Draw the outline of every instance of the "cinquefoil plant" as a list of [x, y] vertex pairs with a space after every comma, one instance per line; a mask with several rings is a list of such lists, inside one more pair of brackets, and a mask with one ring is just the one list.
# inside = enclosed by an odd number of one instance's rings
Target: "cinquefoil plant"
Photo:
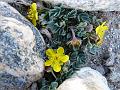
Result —
[[[46, 70], [44, 78], [41, 83], [42, 83], [40, 87], [41, 89], [39, 90], [55, 90], [64, 80], [68, 78], [77, 70], [81, 67], [81, 65], [85, 64], [86, 60], [86, 51], [88, 54], [88, 52], [95, 55], [98, 47], [96, 43], [98, 42], [100, 38], [99, 35], [96, 34], [96, 30], [95, 29], [102, 23], [102, 19], [99, 19], [91, 14], [90, 12], [81, 11], [81, 10], [70, 9], [62, 7], [62, 5], [58, 5], [48, 9], [45, 13], [44, 11], [42, 15], [43, 18], [43, 14], [45, 15], [44, 18], [45, 19], [41, 21], [40, 20], [42, 28], [44, 26], [44, 30], [46, 29], [48, 31], [49, 31], [44, 37], [45, 40], [47, 45], [47, 48], [57, 49], [59, 47], [63, 47], [64, 49], [65, 55], [66, 53], [69, 57], [69, 61], [64, 64], [64, 66], [62, 63], [62, 67], [57, 69], [54, 67], [54, 71], [48, 67], [46, 67]], [[50, 64], [45, 66], [54, 66], [53, 62], [54, 63], [55, 62], [56, 63], [55, 59], [51, 58], [53, 59], [48, 59], [52, 61], [47, 64]], [[51, 35], [51, 38], [47, 37], [49, 38], [46, 37], [48, 33]], [[44, 21], [48, 23], [42, 24], [42, 23]], [[46, 57], [46, 63], [48, 58], [50, 57]], [[58, 72], [53, 72], [56, 70]], [[57, 56], [53, 56], [51, 57], [55, 57]], [[42, 31], [43, 29], [41, 30]]]

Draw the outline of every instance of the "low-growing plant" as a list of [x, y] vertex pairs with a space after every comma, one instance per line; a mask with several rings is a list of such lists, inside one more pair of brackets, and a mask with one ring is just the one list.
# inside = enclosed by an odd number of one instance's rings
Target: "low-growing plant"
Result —
[[[87, 57], [86, 53], [89, 53], [95, 55], [97, 51], [97, 48], [102, 44], [104, 35], [106, 30], [108, 29], [108, 26], [105, 26], [106, 22], [103, 22], [103, 20], [93, 15], [89, 12], [78, 10], [73, 9], [65, 8], [61, 5], [55, 5], [57, 6], [52, 6], [46, 9], [40, 10], [39, 15], [39, 23], [37, 23], [37, 26], [36, 25], [36, 23], [32, 23], [39, 29], [40, 29], [41, 34], [42, 33], [46, 43], [47, 47], [45, 61], [45, 73], [43, 78], [39, 84], [39, 90], [56, 90], [57, 87], [66, 79], [72, 76], [72, 75], [75, 71], [80, 69], [81, 65], [85, 64], [87, 59]], [[31, 21], [33, 19], [32, 17]], [[29, 14], [30, 16], [30, 11]]]

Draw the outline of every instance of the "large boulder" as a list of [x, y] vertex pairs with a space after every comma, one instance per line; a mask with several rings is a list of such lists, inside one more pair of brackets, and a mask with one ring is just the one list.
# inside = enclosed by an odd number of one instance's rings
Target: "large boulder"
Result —
[[53, 4], [60, 4], [60, 3], [64, 5], [66, 7], [75, 8], [76, 9], [80, 9], [88, 11], [97, 11], [95, 10], [104, 11], [120, 11], [120, 0], [45, 0], [43, 1], [49, 2]]
[[83, 67], [85, 68], [82, 68], [74, 74], [73, 74], [72, 78], [66, 80], [59, 86], [57, 90], [110, 90], [107, 84], [106, 78], [103, 76], [97, 71], [88, 67]]
[[32, 2], [32, 0], [0, 0], [1, 1], [3, 1], [9, 3], [21, 4], [26, 5], [30, 5]]
[[26, 19], [21, 15], [12, 7], [6, 3], [4, 2], [0, 2], [0, 90], [25, 90], [35, 81], [41, 78], [43, 74], [44, 66], [43, 60], [45, 48], [45, 43], [43, 38], [37, 29]]

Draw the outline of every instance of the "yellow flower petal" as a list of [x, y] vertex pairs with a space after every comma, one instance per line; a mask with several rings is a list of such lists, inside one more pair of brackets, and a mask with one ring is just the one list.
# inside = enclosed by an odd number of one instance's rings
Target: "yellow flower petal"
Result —
[[28, 16], [27, 14], [28, 19], [32, 21], [32, 22], [35, 27], [37, 23], [35, 22], [39, 19], [38, 18], [37, 5], [36, 3], [32, 3], [29, 10], [28, 11]]
[[32, 19], [32, 22], [35, 27], [36, 25], [36, 19]]
[[105, 31], [109, 29], [108, 26], [103, 26], [103, 30]]
[[45, 62], [45, 66], [49, 66], [52, 65], [53, 61], [54, 60], [48, 60]]
[[58, 64], [54, 64], [53, 69], [55, 72], [60, 72], [61, 70], [61, 66]]
[[64, 48], [63, 47], [59, 47], [57, 50], [57, 53], [62, 55], [63, 53], [64, 55]]
[[36, 12], [35, 17], [37, 21], [38, 19], [38, 12]]
[[98, 41], [97, 43], [98, 47], [100, 45], [102, 45], [103, 41], [103, 39], [102, 39]]
[[99, 26], [95, 29], [96, 33], [97, 34], [98, 34], [100, 30], [100, 26]]
[[36, 10], [37, 10], [37, 4], [36, 3], [32, 3], [31, 8], [33, 11]]
[[103, 22], [101, 26], [100, 24], [96, 29], [96, 34], [101, 33], [99, 32], [104, 31], [108, 30], [108, 26], [103, 26], [107, 23], [105, 22]]
[[46, 55], [49, 57], [52, 57], [56, 54], [55, 53], [53, 49], [47, 49], [46, 51]]
[[61, 61], [58, 63], [61, 65], [63, 65], [63, 62]]
[[[57, 50], [49, 49], [46, 50], [46, 54], [48, 57], [50, 59], [45, 62], [45, 66], [48, 66], [52, 67], [55, 72], [60, 72], [61, 70], [61, 65], [62, 65], [69, 60], [69, 56], [64, 54], [64, 51], [63, 47], [59, 47]], [[56, 52], [57, 52], [57, 53], [56, 54]]]
[[103, 26], [108, 22], [104, 21], [106, 22], [103, 22], [101, 26]]
[[108, 26], [105, 26], [106, 22], [103, 22], [102, 24], [98, 26], [95, 30], [97, 35], [98, 35], [100, 39], [97, 43], [97, 45], [101, 45], [103, 43], [103, 39], [105, 34], [105, 31], [109, 29]]
[[69, 60], [69, 56], [67, 55], [63, 56], [62, 55], [61, 61], [64, 63], [68, 61]]
[[99, 38], [102, 39], [104, 37], [105, 31], [102, 31], [98, 33]]

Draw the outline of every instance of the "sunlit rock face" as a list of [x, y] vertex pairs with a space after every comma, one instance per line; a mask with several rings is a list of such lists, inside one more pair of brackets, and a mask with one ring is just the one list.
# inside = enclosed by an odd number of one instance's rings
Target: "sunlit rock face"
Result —
[[98, 71], [95, 70], [90, 68], [91, 67], [85, 67], [83, 68], [82, 68], [74, 74], [73, 75], [70, 79], [65, 80], [58, 88], [57, 90], [110, 90], [107, 84], [107, 81], [105, 77], [101, 75]]

